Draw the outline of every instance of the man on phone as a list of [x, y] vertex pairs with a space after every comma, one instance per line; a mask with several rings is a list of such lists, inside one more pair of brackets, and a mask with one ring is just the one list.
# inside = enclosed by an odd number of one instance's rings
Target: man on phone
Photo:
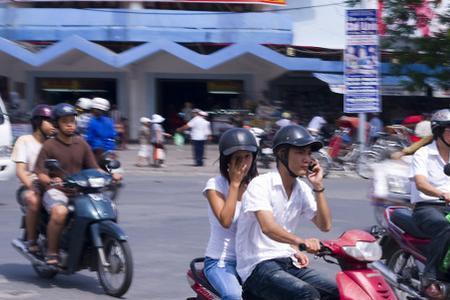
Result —
[[[311, 153], [318, 150], [323, 146], [304, 127], [297, 125], [289, 125], [280, 129], [276, 134], [273, 141], [273, 149], [277, 162], [277, 171], [258, 176], [251, 181], [243, 197], [241, 213], [238, 222], [236, 242], [237, 264], [237, 271], [242, 280], [244, 295], [250, 295], [269, 300], [302, 299], [339, 299], [339, 293], [333, 280], [326, 278], [307, 266], [309, 262], [308, 257], [298, 250], [300, 244], [304, 244], [308, 252], [314, 253], [320, 249], [320, 241], [315, 238], [302, 238], [293, 233], [297, 226], [301, 216], [308, 218], [322, 231], [329, 231], [332, 225], [331, 214], [324, 194], [323, 177], [323, 172], [319, 164], [311, 158]], [[298, 177], [306, 177], [311, 187]]]

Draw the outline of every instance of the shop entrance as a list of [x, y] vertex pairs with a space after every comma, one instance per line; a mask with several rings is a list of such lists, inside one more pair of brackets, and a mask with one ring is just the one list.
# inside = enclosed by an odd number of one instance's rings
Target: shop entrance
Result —
[[185, 102], [191, 102], [193, 107], [208, 111], [223, 109], [239, 108], [242, 99], [243, 89], [243, 80], [216, 80], [194, 79], [157, 79], [156, 85], [157, 87], [157, 105], [156, 109], [157, 113], [162, 114], [168, 121], [168, 129], [170, 130], [177, 126], [177, 113], [182, 111]]
[[45, 103], [51, 105], [55, 105], [64, 102], [72, 104], [75, 104], [78, 98], [84, 97], [89, 98], [99, 97], [107, 99], [113, 105], [117, 104], [117, 80], [113, 78], [66, 78], [46, 77], [44, 78], [36, 78], [35, 85], [35, 92], [36, 98], [33, 100], [37, 103]]

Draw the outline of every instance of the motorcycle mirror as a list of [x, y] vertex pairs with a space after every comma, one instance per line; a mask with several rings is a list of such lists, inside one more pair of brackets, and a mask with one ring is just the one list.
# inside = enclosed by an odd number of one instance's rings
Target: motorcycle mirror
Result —
[[61, 168], [59, 161], [55, 159], [47, 159], [44, 164], [45, 168], [46, 168], [53, 171], [56, 170], [60, 170]]
[[450, 176], [450, 163], [447, 163], [444, 167], [444, 173], [448, 176]]

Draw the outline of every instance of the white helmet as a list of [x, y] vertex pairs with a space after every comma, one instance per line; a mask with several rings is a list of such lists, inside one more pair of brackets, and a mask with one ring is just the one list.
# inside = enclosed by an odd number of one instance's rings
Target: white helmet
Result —
[[92, 109], [96, 109], [107, 112], [110, 108], [110, 104], [109, 101], [103, 98], [96, 97], [92, 99], [92, 103], [91, 107]]
[[144, 123], [150, 123], [151, 121], [149, 118], [145, 117], [141, 117], [140, 119], [140, 123], [146, 124]]
[[77, 106], [84, 110], [88, 110], [91, 109], [92, 101], [91, 99], [87, 98], [79, 98], [76, 103], [76, 107]]

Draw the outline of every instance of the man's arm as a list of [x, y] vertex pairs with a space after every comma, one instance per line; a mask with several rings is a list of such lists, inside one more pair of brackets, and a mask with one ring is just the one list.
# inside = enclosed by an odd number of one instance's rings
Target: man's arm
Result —
[[278, 242], [292, 245], [297, 246], [304, 243], [309, 251], [314, 252], [320, 250], [320, 244], [319, 240], [315, 239], [303, 239], [287, 231], [281, 226], [275, 220], [271, 211], [265, 211], [261, 210], [255, 212], [256, 217], [261, 228], [262, 232], [270, 238]]
[[20, 181], [26, 188], [31, 189], [32, 189], [32, 181], [28, 175], [28, 171], [26, 169], [26, 163], [20, 162], [16, 162], [16, 174]]
[[442, 196], [443, 198], [444, 196], [445, 201], [450, 202], [450, 193], [445, 193], [441, 191], [429, 183], [429, 182], [426, 176], [420, 175], [415, 175], [414, 178], [416, 185], [417, 189], [423, 193], [429, 196], [438, 198]]
[[317, 206], [317, 210], [316, 214], [313, 218], [312, 220], [313, 222], [321, 231], [326, 232], [330, 231], [332, 226], [332, 220], [330, 210], [323, 191], [321, 192], [314, 192], [315, 194]]

